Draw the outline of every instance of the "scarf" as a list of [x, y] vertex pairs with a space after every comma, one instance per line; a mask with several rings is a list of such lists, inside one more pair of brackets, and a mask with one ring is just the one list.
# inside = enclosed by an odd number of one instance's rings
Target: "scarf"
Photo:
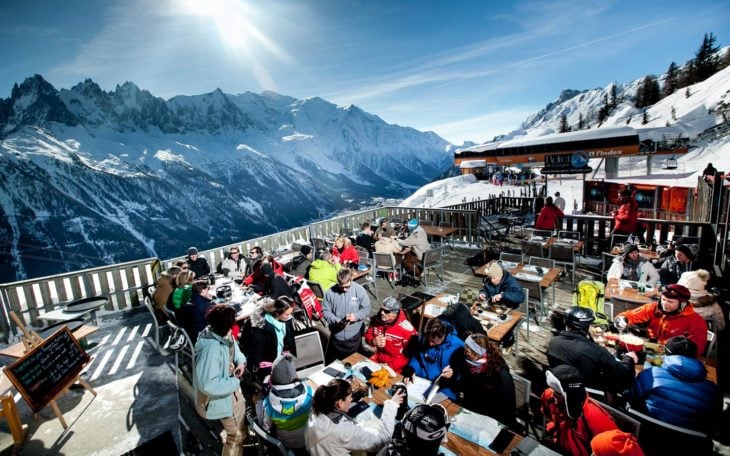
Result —
[[635, 261], [633, 261], [628, 257], [623, 260], [624, 266], [624, 270], [622, 276], [624, 279], [632, 281], [637, 281], [640, 279], [639, 268], [642, 262], [640, 258]]
[[286, 334], [286, 326], [284, 322], [277, 320], [271, 313], [266, 313], [264, 319], [274, 328], [277, 339], [277, 357], [283, 352], [284, 346], [284, 338]]

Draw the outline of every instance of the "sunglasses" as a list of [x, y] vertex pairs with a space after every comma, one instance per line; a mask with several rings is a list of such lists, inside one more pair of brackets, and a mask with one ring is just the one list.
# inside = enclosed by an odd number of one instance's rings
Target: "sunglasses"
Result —
[[382, 308], [380, 308], [380, 312], [387, 314], [393, 313], [393, 311], [388, 309]]
[[231, 251], [230, 253], [231, 255], [238, 254], [240, 253], [237, 251]]
[[181, 267], [181, 270], [187, 270], [190, 268], [186, 267]]

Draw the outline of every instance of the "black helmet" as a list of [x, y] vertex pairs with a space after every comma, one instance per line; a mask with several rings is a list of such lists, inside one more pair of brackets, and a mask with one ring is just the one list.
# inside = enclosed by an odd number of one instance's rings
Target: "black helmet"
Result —
[[596, 319], [593, 310], [585, 307], [573, 306], [568, 309], [565, 315], [565, 323], [567, 327], [578, 330], [583, 332], [587, 332], [591, 324]]

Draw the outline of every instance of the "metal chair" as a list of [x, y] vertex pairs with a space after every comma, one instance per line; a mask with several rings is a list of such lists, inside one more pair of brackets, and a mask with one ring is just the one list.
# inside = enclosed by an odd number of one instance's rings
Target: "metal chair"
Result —
[[551, 259], [536, 257], [530, 257], [529, 261], [529, 265], [537, 266], [549, 269], [551, 269], [555, 268], [555, 261]]
[[[190, 364], [190, 372], [192, 379], [195, 377], [195, 349], [189, 336], [185, 330], [170, 320], [168, 320], [167, 324], [170, 329], [171, 336], [164, 348], [165, 350], [174, 352], [175, 358], [175, 368], [178, 373], [184, 373], [180, 367], [179, 356], [181, 354], [185, 356]], [[172, 345], [176, 343], [176, 335], [183, 337], [184, 343], [177, 346]]]
[[[631, 434], [638, 438], [640, 434], [641, 424], [636, 418], [632, 417], [621, 411], [607, 404], [605, 401], [593, 401], [600, 403], [596, 404], [606, 411], [613, 419], [620, 430]], [[589, 391], [587, 387], [585, 391]]]
[[321, 301], [324, 297], [324, 292], [322, 287], [320, 283], [308, 280], [306, 282], [309, 287], [314, 293], [317, 298]]
[[621, 234], [612, 234], [610, 240], [609, 248], [613, 248], [612, 247], [617, 245], [622, 246], [627, 242], [630, 236], [629, 235]]
[[528, 435], [530, 428], [533, 428], [536, 433], [534, 423], [531, 417], [530, 405], [531, 381], [517, 374], [511, 372], [515, 391], [516, 420], [523, 430], [522, 435]]
[[328, 251], [327, 244], [325, 240], [321, 238], [311, 238], [310, 241], [311, 244], [314, 249], [313, 256], [315, 259], [319, 258], [319, 254], [324, 251]]
[[[621, 298], [617, 296], [612, 296], [610, 300], [611, 301], [612, 309], [612, 314], [617, 315], [627, 310], [631, 310], [644, 304], [641, 302], [633, 301]], [[605, 308], [605, 302], [604, 304], [604, 310]]]
[[395, 277], [400, 274], [399, 265], [396, 263], [395, 256], [391, 253], [374, 252], [374, 259], [375, 263], [374, 272], [377, 278], [378, 273], [383, 273], [382, 276], [390, 285], [394, 290], [394, 285]]
[[523, 263], [523, 257], [521, 253], [517, 254], [502, 252], [499, 259], [501, 261], [505, 261], [519, 264]]
[[[456, 233], [455, 231], [454, 233], [452, 233], [447, 236], [441, 236], [441, 246], [443, 247], [445, 243], [447, 245], [453, 250], [454, 247], [453, 244], [454, 237]], [[454, 224], [452, 223], [442, 222], [437, 225], [441, 228], [453, 228]]]
[[535, 257], [542, 258], [544, 257], [543, 248], [542, 242], [536, 241], [523, 241], [521, 245], [521, 250], [523, 257]]
[[682, 454], [705, 455], [713, 454], [713, 440], [705, 433], [669, 424], [629, 407], [627, 411], [628, 415], [640, 423], [639, 444], [646, 454]]
[[558, 233], [558, 237], [559, 239], [563, 239], [580, 240], [580, 234], [582, 233], [575, 231], [559, 231]]
[[708, 358], [717, 361], [718, 356], [717, 349], [717, 337], [716, 333], [708, 329], [707, 334], [707, 342], [704, 355]]
[[559, 265], [569, 266], [572, 278], [571, 282], [575, 283], [575, 277], [576, 261], [575, 252], [573, 245], [567, 244], [554, 243], [550, 245], [549, 252], [549, 258], [555, 260], [555, 263]]
[[160, 336], [166, 327], [159, 324], [155, 311], [154, 307], [151, 300], [149, 296], [144, 297], [144, 304], [147, 309], [151, 315], [153, 323], [154, 329], [154, 335], [155, 349], [162, 354], [164, 354], [164, 350], [160, 344]]
[[[523, 288], [529, 291], [530, 301], [535, 304], [534, 309], [534, 316], [536, 324], [540, 327], [540, 316], [547, 316], [545, 299], [542, 288], [539, 281], [535, 281], [527, 280], [516, 275], [515, 277]], [[529, 318], [529, 311], [528, 316]]]
[[374, 264], [374, 260], [369, 258], [362, 258], [361, 256], [359, 264], [362, 265], [368, 265], [369, 269], [366, 275], [358, 279], [356, 282], [361, 285], [369, 291], [374, 296], [376, 300], [379, 300], [377, 287], [375, 281]]
[[531, 234], [532, 237], [541, 237], [546, 240], [553, 236], [553, 234], [552, 230], [548, 230], [534, 229]]
[[503, 241], [507, 240], [507, 227], [500, 227], [494, 224], [497, 220], [493, 221], [484, 215], [480, 219], [479, 225], [477, 229], [477, 235], [490, 242]]
[[254, 418], [250, 414], [246, 414], [246, 418], [249, 427], [253, 432], [258, 446], [259, 452], [258, 450], [259, 455], [276, 456], [276, 455], [285, 456], [294, 456], [294, 453], [286, 448], [283, 443], [269, 434], [257, 424]]
[[[526, 323], [526, 340], [529, 344], [530, 327], [529, 308], [529, 289], [523, 288], [524, 297], [523, 301], [517, 309], [524, 314], [524, 320]], [[521, 323], [518, 323], [517, 328], [518, 328], [515, 334], [515, 349], [517, 350], [519, 338], [519, 328], [521, 327]]]
[[[427, 279], [429, 269], [433, 269], [440, 281], [443, 282], [443, 275], [444, 277], [442, 256], [443, 250], [440, 248], [436, 249], [430, 249], [424, 252], [421, 264], [423, 268], [421, 277], [424, 283], [424, 286], [428, 286]], [[441, 275], [436, 271], [437, 267], [441, 271]]]

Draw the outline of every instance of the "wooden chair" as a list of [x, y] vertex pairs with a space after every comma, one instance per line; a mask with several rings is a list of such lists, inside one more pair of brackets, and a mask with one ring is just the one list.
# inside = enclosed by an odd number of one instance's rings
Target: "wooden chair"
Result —
[[14, 448], [13, 455], [22, 446], [25, 436], [25, 430], [19, 415], [12, 391], [12, 385], [5, 375], [3, 367], [3, 371], [0, 375], [0, 417], [7, 420], [8, 426], [14, 442]]

